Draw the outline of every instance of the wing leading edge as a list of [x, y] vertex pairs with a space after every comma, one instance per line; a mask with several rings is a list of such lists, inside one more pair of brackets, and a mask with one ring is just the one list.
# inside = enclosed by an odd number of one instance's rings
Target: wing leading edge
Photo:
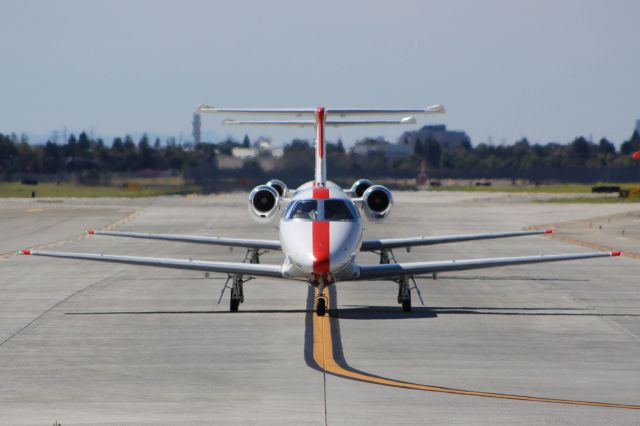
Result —
[[90, 230], [84, 231], [88, 234], [93, 235], [101, 235], [122, 237], [159, 240], [195, 243], [204, 244], [225, 246], [273, 250], [281, 250], [281, 243], [277, 240], [268, 240], [246, 239], [200, 236], [177, 235], [131, 232], [107, 231]]
[[128, 256], [62, 252], [21, 250], [20, 254], [39, 256], [84, 260], [103, 262], [148, 266], [201, 271], [225, 273], [229, 274], [257, 276], [275, 278], [282, 278], [282, 265], [259, 264], [235, 262], [218, 262], [212, 261], [190, 260]]
[[363, 240], [361, 247], [361, 251], [371, 251], [376, 250], [420, 246], [459, 242], [489, 239], [493, 239], [513, 237], [546, 234], [553, 233], [553, 230], [548, 229], [546, 230], [525, 231], [490, 233], [477, 234], [455, 235], [428, 237], [423, 236], [419, 237], [391, 239], [371, 240]]
[[413, 275], [477, 269], [506, 266], [562, 261], [576, 260], [592, 258], [618, 256], [622, 254], [619, 250], [611, 252], [595, 252], [551, 255], [474, 259], [441, 261], [363, 265], [359, 266], [359, 277], [351, 280], [367, 280], [389, 278]]

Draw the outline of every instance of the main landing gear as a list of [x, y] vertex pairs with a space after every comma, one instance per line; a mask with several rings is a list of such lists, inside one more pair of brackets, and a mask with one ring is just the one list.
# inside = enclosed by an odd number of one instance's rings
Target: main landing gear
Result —
[[231, 287], [230, 302], [230, 312], [237, 312], [239, 308], [240, 303], [244, 303], [243, 286], [243, 276], [233, 276], [233, 282]]
[[[409, 275], [405, 275], [394, 281], [398, 282], [398, 292], [397, 301], [402, 307], [402, 311], [406, 313], [411, 312], [412, 308], [411, 295], [411, 290], [415, 289], [422, 304], [424, 305], [420, 290], [417, 285], [413, 276]], [[384, 264], [397, 263], [396, 259], [391, 249], [382, 249], [380, 252], [380, 264]]]
[[[230, 289], [230, 312], [237, 312], [239, 309], [239, 305], [244, 302], [243, 284], [255, 278], [253, 277], [247, 277], [243, 275], [235, 275], [229, 274], [221, 292], [218, 302], [219, 305], [226, 289]], [[265, 253], [265, 251], [261, 252], [257, 249], [248, 249], [244, 259], [242, 263], [260, 263], [260, 255]]]
[[402, 305], [402, 312], [411, 312], [411, 289], [409, 286], [409, 281], [407, 277], [403, 275], [398, 281], [398, 286], [399, 286], [397, 299], [398, 303]]

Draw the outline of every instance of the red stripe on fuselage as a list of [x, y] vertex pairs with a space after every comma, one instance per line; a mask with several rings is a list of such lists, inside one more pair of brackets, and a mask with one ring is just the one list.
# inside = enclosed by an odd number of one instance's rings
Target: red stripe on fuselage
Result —
[[[330, 237], [330, 222], [317, 220], [312, 222], [312, 234], [313, 256], [314, 260], [313, 265], [313, 270], [315, 274], [327, 275], [330, 271], [330, 257], [329, 253]], [[313, 198], [317, 200], [325, 199], [329, 198], [329, 189], [324, 187], [317, 187], [313, 189]]]

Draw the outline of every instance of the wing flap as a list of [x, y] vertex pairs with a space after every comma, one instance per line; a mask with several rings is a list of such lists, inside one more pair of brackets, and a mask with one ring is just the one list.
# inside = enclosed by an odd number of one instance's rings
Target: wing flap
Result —
[[100, 235], [157, 240], [195, 243], [204, 244], [225, 246], [274, 250], [281, 250], [281, 245], [278, 240], [268, 240], [246, 239], [200, 236], [177, 235], [131, 232], [109, 231], [90, 230], [84, 231], [88, 234], [93, 235]]
[[358, 280], [365, 280], [398, 277], [403, 276], [456, 271], [528, 264], [586, 259], [602, 257], [619, 256], [622, 252], [591, 252], [587, 253], [581, 253], [549, 255], [476, 259], [422, 262], [369, 265], [360, 265], [360, 274]]
[[362, 242], [361, 251], [369, 251], [385, 249], [431, 245], [458, 242], [470, 241], [488, 239], [506, 238], [511, 237], [526, 236], [552, 233], [552, 230], [536, 230], [534, 231], [522, 231], [494, 233], [473, 234], [425, 237], [424, 236], [418, 237], [392, 239], [370, 240], [365, 240]]
[[236, 262], [222, 262], [178, 259], [112, 255], [100, 254], [78, 253], [46, 251], [38, 251], [22, 250], [21, 253], [39, 256], [93, 261], [125, 264], [189, 270], [258, 276], [274, 278], [282, 278], [282, 265], [257, 264]]

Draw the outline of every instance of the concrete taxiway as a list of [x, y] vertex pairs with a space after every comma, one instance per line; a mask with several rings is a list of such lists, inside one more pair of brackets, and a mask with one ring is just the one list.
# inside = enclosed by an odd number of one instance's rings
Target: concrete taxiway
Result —
[[[225, 277], [190, 272], [13, 255], [15, 248], [34, 248], [84, 252], [238, 261], [245, 252], [218, 247], [81, 235], [83, 228], [263, 238], [277, 238], [273, 227], [253, 223], [246, 210], [246, 193], [205, 197], [167, 197], [137, 200], [0, 200], [0, 425], [81, 424], [385, 424], [639, 424], [640, 410], [562, 403], [558, 400], [640, 406], [640, 259], [625, 257], [442, 274], [438, 280], [418, 279], [426, 306], [422, 307], [414, 291], [414, 312], [404, 315], [396, 303], [396, 284], [380, 282], [339, 283], [332, 294], [330, 315], [321, 322], [311, 314], [312, 292], [299, 282], [258, 279], [245, 285], [245, 302], [238, 313], [228, 313], [228, 295], [216, 305]], [[442, 245], [395, 252], [399, 260], [409, 261], [590, 251], [592, 245], [640, 252], [640, 207], [633, 204], [574, 204], [536, 203], [527, 195], [417, 192], [397, 194], [392, 218], [382, 225], [367, 225], [366, 238], [487, 232], [557, 224], [557, 239], [540, 236]], [[549, 401], [503, 399], [490, 394], [516, 395]], [[424, 389], [399, 387], [383, 380], [421, 385]], [[262, 262], [281, 262], [280, 253], [268, 253]], [[360, 261], [376, 262], [375, 255], [365, 254]], [[465, 391], [461, 393], [442, 392], [442, 388]]]

